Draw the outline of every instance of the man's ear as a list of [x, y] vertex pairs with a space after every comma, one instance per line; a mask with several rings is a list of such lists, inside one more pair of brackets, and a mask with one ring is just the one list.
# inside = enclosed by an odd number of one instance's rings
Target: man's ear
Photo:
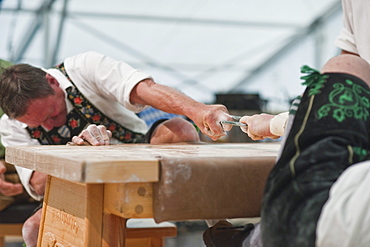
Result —
[[57, 86], [57, 87], [59, 86], [59, 82], [52, 76], [50, 74], [46, 74], [45, 79], [46, 77], [47, 82], [52, 86]]

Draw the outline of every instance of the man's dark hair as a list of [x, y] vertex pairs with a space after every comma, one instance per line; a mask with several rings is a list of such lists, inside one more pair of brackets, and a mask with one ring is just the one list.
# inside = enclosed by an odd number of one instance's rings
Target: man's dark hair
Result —
[[28, 108], [30, 100], [47, 97], [55, 93], [45, 78], [46, 74], [42, 69], [26, 64], [17, 64], [5, 69], [0, 77], [0, 108], [11, 118], [15, 118], [22, 117], [26, 112]]

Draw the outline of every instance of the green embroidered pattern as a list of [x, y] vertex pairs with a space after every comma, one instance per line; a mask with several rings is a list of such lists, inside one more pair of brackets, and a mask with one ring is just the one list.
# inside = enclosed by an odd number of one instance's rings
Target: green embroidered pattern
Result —
[[[353, 117], [357, 119], [367, 120], [369, 116], [369, 107], [370, 105], [368, 97], [369, 97], [369, 91], [359, 85], [353, 83], [351, 80], [347, 79], [344, 83], [334, 83], [333, 88], [328, 97], [329, 103], [321, 106], [317, 113], [318, 113], [318, 118], [320, 119], [328, 115], [332, 110], [332, 117], [339, 122], [343, 121], [348, 117]], [[362, 94], [366, 94], [365, 96]]]
[[301, 73], [306, 73], [309, 75], [303, 76], [302, 75], [301, 79], [306, 81], [301, 84], [307, 86], [309, 89], [309, 96], [315, 95], [321, 93], [321, 88], [323, 88], [327, 78], [328, 78], [328, 75], [326, 75], [320, 74], [320, 72], [314, 69], [313, 69], [306, 65], [305, 65], [301, 67]]
[[368, 154], [368, 150], [364, 149], [360, 147], [352, 147], [353, 151], [359, 158], [359, 160], [365, 160], [367, 158]]

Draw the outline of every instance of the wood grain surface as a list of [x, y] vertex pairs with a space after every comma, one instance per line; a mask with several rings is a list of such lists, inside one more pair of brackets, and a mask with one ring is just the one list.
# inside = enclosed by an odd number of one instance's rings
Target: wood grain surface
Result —
[[226, 161], [230, 157], [244, 157], [247, 159], [250, 157], [276, 157], [280, 144], [276, 143], [205, 143], [203, 144], [175, 144], [160, 145], [138, 144], [128, 144], [104, 146], [62, 146], [58, 145], [42, 146], [11, 146], [6, 148], [6, 161], [11, 164], [39, 171], [57, 177], [73, 181], [89, 183], [100, 183], [109, 182], [113, 183], [126, 182], [153, 182], [158, 181], [158, 172], [160, 160], [164, 158], [168, 159], [175, 158], [188, 157], [197, 158], [218, 157]]

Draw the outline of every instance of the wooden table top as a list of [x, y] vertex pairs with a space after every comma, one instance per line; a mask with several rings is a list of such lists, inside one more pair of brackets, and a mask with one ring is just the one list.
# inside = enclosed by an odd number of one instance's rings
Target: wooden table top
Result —
[[11, 146], [6, 148], [6, 161], [11, 164], [27, 168], [49, 174], [60, 178], [78, 182], [91, 183], [150, 182], [156, 182], [159, 178], [159, 161], [164, 158], [168, 159], [187, 158], [187, 157], [196, 158], [218, 157], [226, 161], [230, 157], [252, 158], [259, 157], [276, 157], [281, 143], [204, 143], [200, 144], [172, 144], [160, 145], [138, 144], [127, 144], [104, 146], [75, 146], [53, 145], [23, 146]]

